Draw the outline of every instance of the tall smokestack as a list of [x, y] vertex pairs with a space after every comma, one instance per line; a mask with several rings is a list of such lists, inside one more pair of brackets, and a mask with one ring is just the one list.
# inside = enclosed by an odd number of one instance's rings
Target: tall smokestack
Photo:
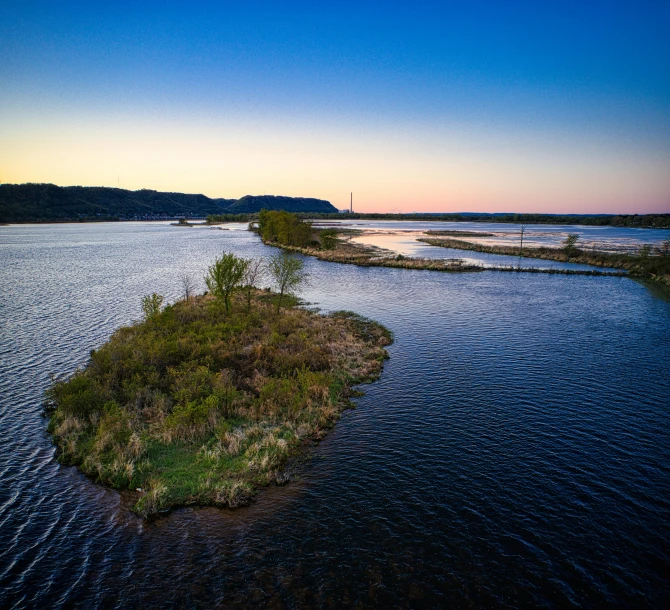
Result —
[[353, 194], [351, 191], [350, 198], [350, 213], [353, 213]]

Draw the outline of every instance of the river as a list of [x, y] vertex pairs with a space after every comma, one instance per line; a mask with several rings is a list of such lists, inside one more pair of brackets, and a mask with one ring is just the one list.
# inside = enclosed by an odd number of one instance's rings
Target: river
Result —
[[268, 256], [275, 252], [238, 224], [225, 229], [172, 227], [162, 223], [0, 226], [0, 319], [0, 607], [207, 607], [211, 606], [308, 607], [639, 605], [663, 606], [670, 602], [670, 302], [629, 278], [523, 274], [492, 272], [453, 274], [385, 268], [364, 268], [305, 259], [311, 280], [302, 297], [323, 310], [350, 309], [380, 321], [396, 334], [381, 380], [363, 388], [366, 393], [297, 469], [297, 481], [263, 491], [253, 505], [239, 510], [182, 509], [149, 524], [129, 512], [130, 498], [96, 485], [72, 468], [58, 465], [40, 405], [50, 374], [69, 374], [118, 327], [140, 317], [140, 296], [156, 291], [172, 301], [179, 296], [179, 274], [187, 272], [200, 282], [208, 263], [225, 249], [246, 256]]

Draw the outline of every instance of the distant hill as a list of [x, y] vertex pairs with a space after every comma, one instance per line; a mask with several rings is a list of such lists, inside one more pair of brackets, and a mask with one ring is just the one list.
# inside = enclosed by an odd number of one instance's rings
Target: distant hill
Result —
[[283, 210], [294, 213], [298, 212], [321, 213], [336, 213], [339, 211], [329, 202], [324, 200], [312, 198], [276, 196], [265, 195], [261, 196], [254, 196], [248, 195], [239, 199], [228, 208], [228, 213], [251, 213], [260, 211], [261, 209], [276, 210]]
[[201, 217], [214, 214], [259, 212], [262, 207], [308, 213], [336, 213], [336, 208], [326, 201], [317, 199], [265, 196], [246, 196], [240, 199], [213, 199], [200, 194], [189, 194], [165, 192], [144, 189], [136, 191], [104, 187], [84, 187], [80, 186], [62, 187], [51, 184], [4, 184], [0, 185], [0, 222], [52, 222], [74, 220], [132, 219], [182, 216]]

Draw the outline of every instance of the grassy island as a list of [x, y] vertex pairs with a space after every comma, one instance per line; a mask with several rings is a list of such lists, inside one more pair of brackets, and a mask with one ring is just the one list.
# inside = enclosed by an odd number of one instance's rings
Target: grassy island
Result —
[[[654, 253], [650, 247], [646, 248], [642, 247], [638, 254], [614, 253], [580, 249], [577, 245], [576, 234], [573, 244], [568, 243], [563, 248], [549, 247], [519, 247], [508, 245], [488, 245], [470, 242], [464, 240], [439, 236], [439, 232], [426, 232], [430, 236], [416, 240], [433, 246], [495, 254], [575, 263], [626, 270], [630, 276], [659, 282], [670, 286], [670, 243], [666, 242]], [[482, 236], [487, 234], [478, 234]]]
[[238, 506], [247, 504], [261, 486], [288, 481], [287, 463], [308, 442], [321, 438], [350, 404], [354, 384], [372, 381], [380, 375], [392, 335], [379, 324], [346, 311], [324, 316], [297, 306], [296, 298], [285, 294], [280, 304], [276, 293], [248, 286], [219, 298], [212, 295], [190, 297], [161, 309], [161, 298], [154, 295], [144, 300], [145, 320], [117, 330], [106, 344], [91, 353], [90, 363], [67, 380], [56, 381], [46, 395], [50, 418], [49, 429], [59, 450], [60, 463], [74, 465], [98, 482], [119, 489], [137, 490], [138, 498], [134, 510], [145, 518], [175, 506], [194, 505]]

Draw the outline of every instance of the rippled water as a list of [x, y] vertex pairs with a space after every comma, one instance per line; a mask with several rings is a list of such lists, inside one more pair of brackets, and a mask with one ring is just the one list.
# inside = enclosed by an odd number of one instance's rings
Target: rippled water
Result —
[[39, 403], [50, 373], [69, 373], [118, 326], [139, 316], [139, 296], [155, 291], [175, 299], [179, 291], [178, 274], [185, 270], [200, 277], [210, 260], [224, 248], [246, 255], [271, 253], [248, 232], [172, 228], [163, 224], [98, 224], [0, 227], [1, 282], [0, 321], [0, 607], [83, 606], [126, 607], [147, 604], [168, 607], [225, 605], [298, 606], [596, 605], [666, 605], [670, 600], [670, 537], [667, 523], [670, 516], [670, 304], [628, 278], [483, 273], [455, 274], [346, 266], [305, 259], [313, 280], [304, 297], [325, 309], [352, 309], [383, 322], [396, 336], [384, 373], [299, 469], [299, 479], [285, 487], [269, 489], [250, 507], [234, 511], [210, 509], [181, 510], [148, 525], [130, 514], [125, 496], [97, 486], [74, 470], [57, 465]]

